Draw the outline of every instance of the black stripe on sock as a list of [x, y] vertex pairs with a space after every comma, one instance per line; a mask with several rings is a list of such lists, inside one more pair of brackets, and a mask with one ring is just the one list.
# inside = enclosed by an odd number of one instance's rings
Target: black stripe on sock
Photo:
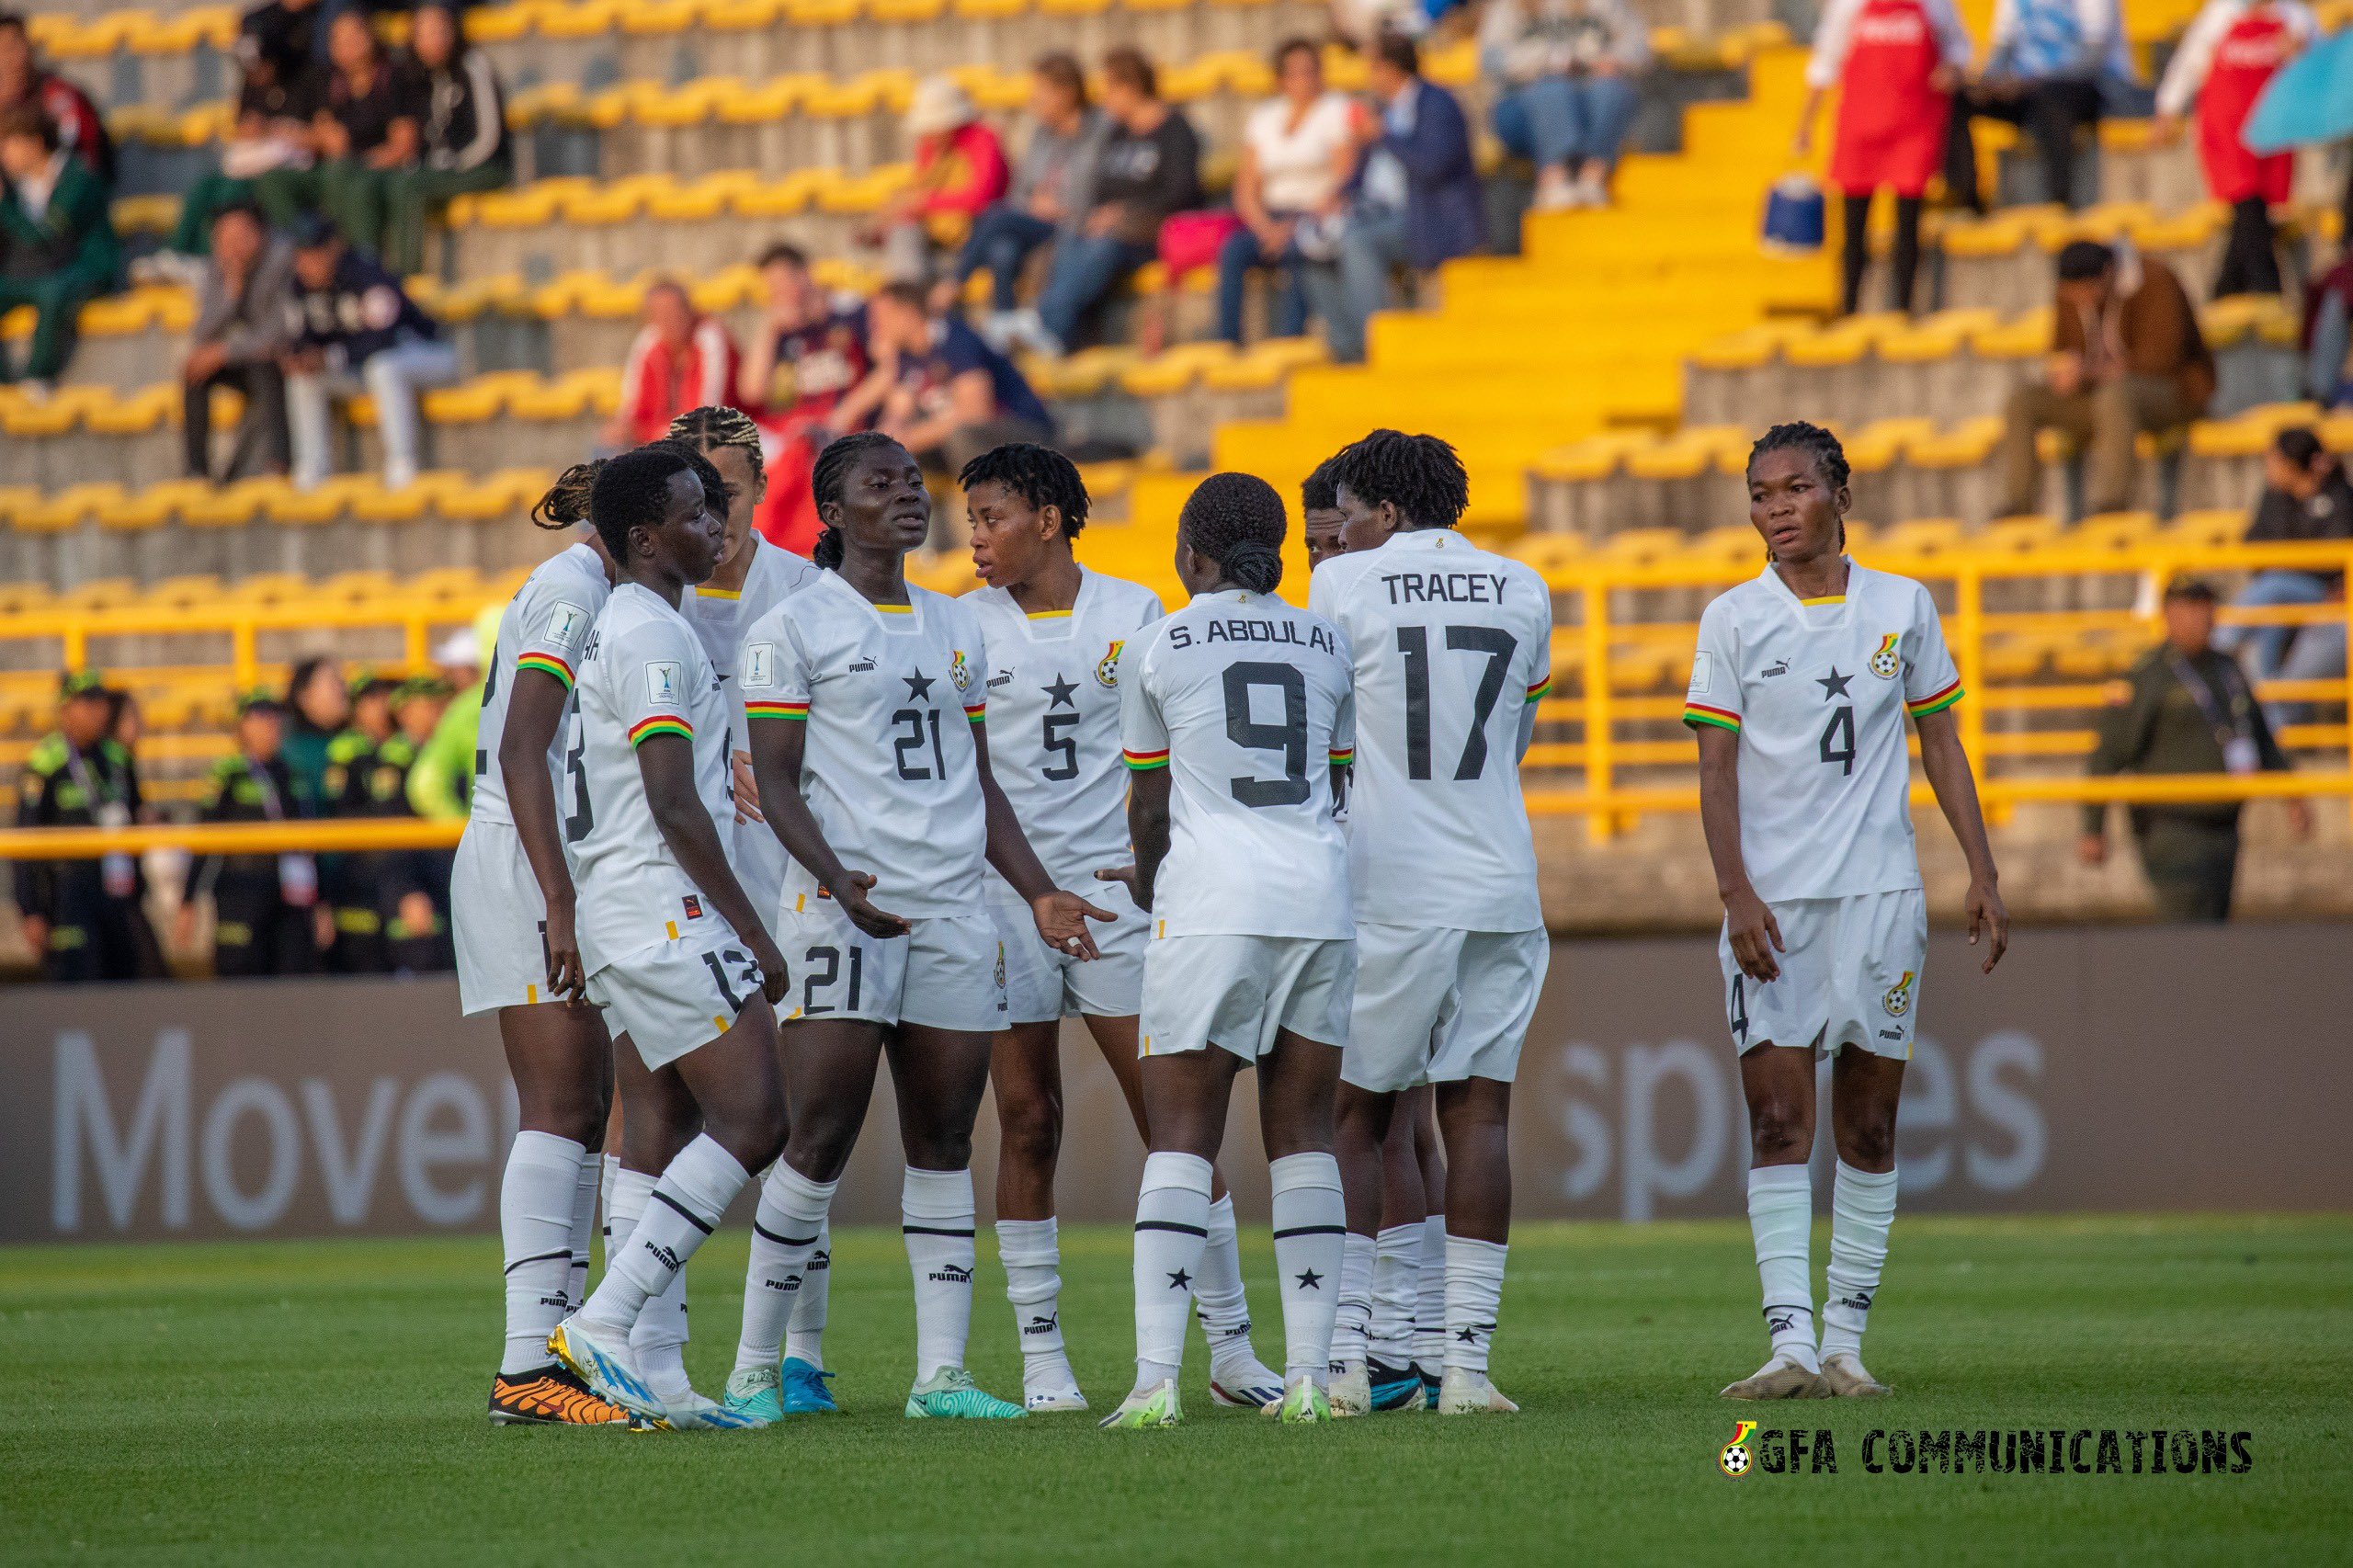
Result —
[[521, 1259], [506, 1267], [504, 1273], [510, 1274], [517, 1269], [531, 1264], [558, 1258], [572, 1259], [574, 1255], [568, 1245], [566, 1248]]
[[1811, 1304], [1778, 1304], [1768, 1303], [1761, 1309], [1762, 1314], [1768, 1315], [1776, 1311], [1791, 1312], [1802, 1312], [1813, 1316], [1814, 1310]]
[[780, 1235], [769, 1231], [756, 1221], [752, 1224], [756, 1236], [777, 1244], [790, 1246], [813, 1245], [819, 1238], [817, 1234], [803, 1238], [795, 1238]]
[[971, 1239], [976, 1234], [973, 1228], [958, 1229], [903, 1224], [903, 1234], [913, 1235], [933, 1235], [955, 1238]]
[[713, 1232], [713, 1224], [707, 1223], [679, 1202], [657, 1189], [650, 1195], [653, 1199], [663, 1203], [686, 1219], [707, 1237]]
[[1347, 1233], [1345, 1225], [1319, 1225], [1297, 1227], [1275, 1231], [1272, 1237], [1277, 1241], [1308, 1235], [1333, 1234], [1344, 1236]]
[[1165, 1231], [1206, 1238], [1206, 1228], [1173, 1221], [1152, 1220], [1140, 1220], [1134, 1223], [1134, 1231]]

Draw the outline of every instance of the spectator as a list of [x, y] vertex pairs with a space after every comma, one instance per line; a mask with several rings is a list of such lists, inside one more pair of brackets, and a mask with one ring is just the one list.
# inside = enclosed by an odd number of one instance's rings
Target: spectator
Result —
[[[2342, 571], [2274, 569], [2256, 572], [2235, 602], [2242, 608], [2334, 605], [2338, 608], [2326, 619], [2300, 627], [2263, 626], [2226, 628], [2215, 640], [2226, 653], [2247, 654], [2255, 681], [2336, 679], [2346, 674], [2347, 628], [2342, 609], [2345, 584]], [[2305, 426], [2280, 430], [2265, 457], [2267, 483], [2244, 538], [2247, 543], [2353, 540], [2353, 491], [2338, 458], [2325, 449], [2314, 431]], [[2306, 716], [2308, 704], [2287, 702], [2270, 705], [2266, 715], [2276, 729]]]
[[296, 62], [301, 71], [327, 64], [326, 25], [331, 19], [329, 7], [315, 0], [268, 0], [241, 17], [239, 50], [242, 55], [247, 40], [275, 59]]
[[1245, 288], [1250, 270], [1280, 267], [1284, 277], [1269, 323], [1273, 336], [1296, 336], [1304, 333], [1308, 309], [1303, 268], [1334, 259], [1343, 203], [1341, 193], [1356, 159], [1358, 109], [1346, 96], [1326, 90], [1320, 51], [1305, 39], [1292, 39], [1279, 47], [1274, 60], [1279, 95], [1254, 108], [1245, 123], [1243, 146], [1233, 186], [1233, 206], [1244, 225], [1226, 238], [1218, 255], [1218, 333], [1229, 343], [1242, 344]]
[[[415, 849], [386, 855], [373, 891], [389, 961], [394, 971], [419, 972], [451, 968], [445, 914], [453, 858], [448, 850]], [[402, 683], [391, 699], [398, 731], [375, 752], [373, 792], [379, 791], [380, 814], [392, 817], [418, 815], [411, 787], [419, 765], [452, 705], [452, 687], [437, 676], [416, 676]]]
[[[365, 672], [351, 683], [349, 725], [333, 737], [327, 747], [321, 803], [324, 815], [341, 818], [368, 818], [407, 813], [394, 809], [387, 790], [396, 791], [404, 780], [404, 761], [380, 767], [378, 757], [398, 734], [392, 714], [392, 698], [399, 683]], [[322, 869], [334, 935], [324, 961], [330, 973], [389, 973], [392, 965], [384, 937], [378, 891], [390, 879], [389, 854], [369, 850], [335, 857]]]
[[960, 247], [968, 238], [975, 220], [1007, 191], [1008, 175], [1001, 142], [960, 84], [949, 76], [934, 75], [918, 82], [903, 123], [912, 152], [913, 177], [858, 234], [861, 244], [881, 247], [886, 273], [892, 279], [928, 283], [933, 273], [935, 246]]
[[719, 318], [698, 313], [682, 284], [664, 278], [648, 286], [643, 301], [643, 324], [632, 342], [622, 371], [620, 405], [603, 431], [603, 443], [609, 448], [636, 447], [662, 437], [675, 416], [695, 407], [718, 404], [733, 406], [739, 375], [737, 350]]
[[[2074, 208], [2083, 204], [2076, 174], [2077, 137], [2096, 131], [2103, 111], [2102, 80], [2109, 76], [2129, 77], [2130, 69], [2118, 0], [1996, 0], [1984, 76], [1966, 96], [1968, 111], [2023, 127], [2035, 139], [2042, 168], [2043, 199]], [[1962, 160], [1960, 167], [1973, 193], [1975, 177], [1973, 160]]]
[[1381, 115], [1358, 169], [1355, 204], [1344, 233], [1340, 252], [1340, 306], [1326, 325], [1334, 357], [1347, 363], [1364, 358], [1366, 325], [1371, 314], [1388, 304], [1391, 275], [1400, 266], [1426, 275], [1446, 261], [1477, 249], [1483, 237], [1480, 193], [1467, 120], [1454, 95], [1420, 76], [1418, 52], [1411, 40], [1389, 34], [1378, 40], [1370, 67], [1370, 85]]
[[[415, 814], [435, 821], [462, 822], [469, 814], [471, 785], [474, 775], [483, 682], [481, 650], [486, 642], [494, 647], [502, 606], [486, 606], [472, 626], [454, 631], [433, 652], [440, 687], [457, 695], [440, 707], [438, 721], [409, 769], [404, 793]], [[445, 904], [449, 870], [446, 859], [438, 874]]]
[[210, 450], [210, 393], [215, 387], [229, 386], [239, 393], [244, 405], [229, 460], [218, 476], [222, 483], [255, 472], [283, 475], [289, 470], [289, 436], [285, 381], [279, 361], [288, 343], [289, 312], [293, 288], [293, 253], [289, 242], [270, 234], [256, 207], [242, 201], [223, 209], [213, 221], [210, 258], [199, 282], [197, 318], [183, 366], [185, 455], [189, 478], [214, 479]]
[[395, 180], [414, 163], [419, 149], [424, 90], [409, 62], [390, 59], [361, 10], [336, 14], [327, 30], [331, 64], [313, 122], [313, 143], [317, 161], [308, 169], [279, 167], [259, 176], [255, 194], [266, 210], [315, 210], [325, 214], [351, 244], [373, 256], [381, 254]]
[[1869, 261], [1869, 214], [1874, 193], [1882, 187], [1893, 188], [1897, 203], [1890, 297], [1891, 308], [1907, 313], [1913, 309], [1924, 193], [1942, 163], [1954, 90], [1970, 61], [1972, 43], [1949, 0], [1833, 0], [1820, 22], [1807, 72], [1808, 94], [1800, 116], [1794, 155], [1806, 158], [1823, 97], [1834, 85], [1840, 89], [1829, 181], [1843, 196], [1842, 311], [1851, 315], [1859, 307], [1861, 281]]
[[235, 201], [254, 201], [273, 226], [287, 227], [300, 216], [304, 190], [301, 178], [279, 180], [257, 190], [256, 181], [278, 170], [305, 176], [315, 163], [315, 138], [312, 123], [320, 108], [320, 85], [302, 52], [276, 53], [256, 32], [242, 31], [237, 43], [241, 79], [233, 122], [217, 170], [197, 179], [183, 196], [179, 216], [166, 248], [173, 256], [199, 256], [208, 252], [213, 216]]
[[113, 187], [117, 174], [115, 150], [102, 116], [87, 94], [74, 84], [47, 69], [39, 59], [23, 16], [14, 12], [0, 12], [0, 113], [22, 105], [40, 109], [57, 127], [58, 145], [84, 162], [105, 186]]
[[295, 291], [290, 309], [291, 345], [286, 361], [294, 481], [299, 489], [315, 488], [330, 470], [329, 403], [366, 392], [374, 405], [388, 490], [404, 488], [416, 478], [419, 462], [419, 391], [451, 384], [459, 376], [458, 355], [435, 321], [410, 300], [398, 282], [378, 264], [347, 245], [331, 222], [313, 216], [297, 231], [294, 246]]
[[1543, 210], [1606, 205], [1608, 181], [1639, 107], [1637, 79], [1651, 58], [1647, 27], [1623, 0], [1492, 0], [1480, 24], [1478, 41], [1483, 73], [1489, 78], [1494, 132], [1510, 152], [1538, 166], [1534, 207]]
[[422, 93], [417, 166], [394, 173], [390, 186], [387, 262], [396, 276], [412, 276], [423, 271], [426, 224], [456, 196], [500, 188], [512, 178], [502, 83], [487, 53], [467, 43], [454, 0], [433, 0], [414, 12], [411, 50]]
[[2241, 132], [2269, 79], [2316, 37], [2318, 24], [2302, 0], [2208, 0], [2175, 51], [2157, 92], [2155, 138], [2162, 145], [2178, 138], [2182, 117], [2195, 103], [2200, 161], [2211, 196], [2234, 209], [2230, 238], [2214, 282], [2214, 296], [2281, 293], [2281, 281], [2269, 209], [2289, 199], [2294, 164], [2293, 150], [2259, 156], [2247, 148]]
[[869, 347], [875, 365], [867, 380], [836, 411], [836, 425], [852, 428], [872, 412], [879, 428], [901, 443], [928, 469], [953, 473], [982, 451], [1009, 442], [1042, 443], [1052, 439], [1051, 415], [1016, 367], [960, 318], [929, 314], [922, 291], [907, 283], [883, 287], [868, 307]]
[[332, 743], [350, 721], [353, 705], [338, 662], [330, 655], [313, 655], [298, 662], [290, 674], [284, 700], [278, 705], [287, 718], [287, 732], [280, 736], [280, 751], [288, 767], [301, 814], [314, 814], [329, 795], [326, 783]]
[[[177, 918], [176, 941], [185, 949], [195, 941], [199, 898], [211, 896], [215, 910], [213, 946], [215, 973], [223, 978], [312, 973], [319, 968], [319, 954], [333, 934], [318, 903], [318, 871], [313, 857], [301, 853], [199, 856], [192, 864]], [[284, 711], [267, 692], [255, 692], [240, 700], [236, 727], [237, 753], [216, 763], [199, 820], [210, 823], [285, 821], [298, 815], [298, 800], [283, 750]]]
[[1035, 313], [1020, 312], [1017, 288], [1022, 269], [1034, 251], [1058, 238], [1074, 235], [1092, 205], [1093, 182], [1108, 127], [1107, 116], [1088, 104], [1084, 77], [1074, 56], [1057, 51], [1041, 57], [1032, 69], [1029, 103], [1030, 132], [1006, 198], [986, 209], [976, 220], [946, 279], [934, 290], [934, 310], [944, 312], [953, 307], [969, 279], [983, 267], [991, 273], [992, 312], [981, 330], [1001, 348], [1021, 331], [1038, 325]]
[[[165, 968], [143, 908], [144, 884], [137, 857], [118, 851], [97, 858], [17, 861], [13, 887], [23, 936], [40, 965], [44, 979], [53, 983], [162, 977]], [[16, 823], [18, 827], [127, 826], [145, 816], [136, 763], [129, 747], [108, 735], [113, 703], [98, 671], [68, 671], [61, 680], [57, 727], [34, 745], [18, 778]]]
[[2093, 514], [2126, 509], [2131, 503], [2135, 474], [2135, 439], [2140, 433], [2177, 430], [2201, 415], [2216, 386], [2215, 366], [2194, 309], [2177, 277], [2162, 259], [2082, 240], [2066, 245], [2059, 255], [2052, 350], [2040, 382], [2018, 387], [2008, 399], [2000, 457], [2002, 517], [2038, 511], [2041, 471], [2035, 443], [2041, 428], [2059, 428], [2086, 455], [2086, 502]]
[[822, 528], [809, 487], [816, 453], [835, 436], [834, 411], [869, 373], [863, 303], [853, 295], [832, 296], [814, 281], [805, 255], [791, 245], [778, 244], [760, 256], [759, 270], [767, 303], [738, 370], [738, 401], [762, 427], [764, 467], [769, 481], [755, 523], [767, 541], [806, 557]]
[[116, 288], [120, 267], [119, 248], [110, 217], [110, 192], [97, 174], [60, 146], [55, 124], [35, 107], [22, 104], [0, 113], [0, 313], [19, 305], [31, 306], [37, 316], [23, 366], [11, 367], [5, 348], [0, 348], [0, 383], [24, 376], [29, 392], [44, 398], [70, 358], [79, 310], [85, 301]]
[[[2334, 267], [2309, 286], [2300, 342], [2306, 359], [2305, 378], [2310, 396], [2325, 408], [2353, 403], [2353, 241], [2348, 243]], [[2349, 212], [2343, 233], [2353, 236], [2353, 212]]]
[[1062, 236], [1055, 246], [1051, 269], [1037, 305], [1038, 324], [1024, 335], [1050, 354], [1060, 354], [1075, 345], [1081, 324], [1118, 286], [1153, 258], [1160, 224], [1172, 214], [1200, 206], [1199, 139], [1187, 118], [1159, 97], [1154, 69], [1138, 51], [1124, 47], [1108, 51], [1102, 65], [1102, 102], [1110, 124], [1098, 159], [1089, 209], [1077, 232]]
[[[2234, 658], [2212, 646], [2216, 597], [2204, 583], [2182, 580], [2169, 585], [2164, 599], [2165, 642], [2142, 658], [2114, 687], [2087, 771], [2095, 778], [2124, 773], [2242, 775], [2289, 768], [2243, 672]], [[2219, 923], [2228, 918], [2239, 844], [2239, 801], [2133, 807], [2127, 813], [2142, 862], [2165, 919]], [[2105, 804], [2086, 805], [2078, 857], [2087, 865], [2100, 865], [2108, 854]], [[2309, 835], [2313, 820], [2306, 801], [2289, 801], [2291, 826], [2298, 837]]]

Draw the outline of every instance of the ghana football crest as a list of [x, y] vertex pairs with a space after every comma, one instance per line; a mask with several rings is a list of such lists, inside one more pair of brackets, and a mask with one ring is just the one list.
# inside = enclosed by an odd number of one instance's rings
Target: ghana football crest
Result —
[[1873, 676], [1885, 679], [1893, 679], [1900, 673], [1901, 662], [1897, 650], [1898, 633], [1890, 633], [1882, 636], [1878, 647], [1869, 658], [1868, 668]]
[[1105, 688], [1117, 688], [1118, 663], [1124, 645], [1124, 640], [1113, 640], [1108, 642], [1107, 653], [1095, 667], [1095, 679]]
[[952, 652], [950, 674], [952, 683], [960, 692], [968, 688], [973, 676], [965, 652], [959, 649]]
[[1907, 1013], [1912, 1004], [1912, 988], [1915, 976], [1914, 971], [1904, 971], [1901, 981], [1883, 994], [1881, 1000], [1883, 1008], [1891, 1017], [1901, 1017]]

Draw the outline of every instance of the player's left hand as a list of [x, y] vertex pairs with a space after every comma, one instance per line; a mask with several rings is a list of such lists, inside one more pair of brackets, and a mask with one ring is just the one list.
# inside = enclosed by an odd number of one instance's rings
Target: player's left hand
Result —
[[1980, 944], [1981, 933], [1989, 936], [1991, 946], [1982, 966], [1982, 972], [1990, 973], [2006, 951], [2009, 928], [2008, 912], [1996, 889], [1988, 883], [1972, 880], [1964, 901], [1969, 926], [1969, 940], [1972, 946]]
[[786, 961], [771, 937], [764, 935], [752, 944], [754, 959], [761, 970], [763, 994], [771, 1006], [779, 1003], [790, 987], [790, 978]]
[[1135, 865], [1131, 863], [1123, 867], [1099, 869], [1093, 874], [1097, 881], [1123, 884], [1140, 911], [1149, 912], [1150, 904], [1139, 881]]
[[1117, 916], [1092, 904], [1075, 893], [1056, 889], [1032, 901], [1033, 917], [1041, 938], [1055, 950], [1090, 962], [1099, 954], [1085, 925], [1088, 918], [1109, 923]]
[[732, 753], [733, 791], [736, 823], [766, 822], [759, 805], [758, 795], [750, 756], [747, 751], [736, 750]]

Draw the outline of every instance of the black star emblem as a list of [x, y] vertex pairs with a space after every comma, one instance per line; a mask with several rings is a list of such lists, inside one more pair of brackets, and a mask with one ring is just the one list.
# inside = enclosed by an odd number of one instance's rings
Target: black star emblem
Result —
[[1472, 1328], [1466, 1328], [1457, 1331], [1455, 1337], [1460, 1342], [1475, 1345], [1477, 1341], [1476, 1334]]
[[1848, 695], [1847, 688], [1854, 676], [1840, 675], [1834, 665], [1828, 677], [1817, 677], [1815, 683], [1824, 687], [1825, 693], [1824, 700]]
[[1181, 1268], [1168, 1275], [1171, 1289], [1185, 1290], [1191, 1284], [1191, 1278], [1188, 1272]]
[[909, 699], [929, 699], [932, 680], [919, 672], [913, 676], [902, 677], [909, 686]]
[[1071, 707], [1074, 711], [1074, 693], [1077, 689], [1074, 684], [1058, 675], [1056, 681], [1040, 688], [1051, 698], [1050, 708]]
[[1296, 1276], [1298, 1283], [1302, 1289], [1320, 1289], [1320, 1283], [1323, 1277], [1311, 1268]]

